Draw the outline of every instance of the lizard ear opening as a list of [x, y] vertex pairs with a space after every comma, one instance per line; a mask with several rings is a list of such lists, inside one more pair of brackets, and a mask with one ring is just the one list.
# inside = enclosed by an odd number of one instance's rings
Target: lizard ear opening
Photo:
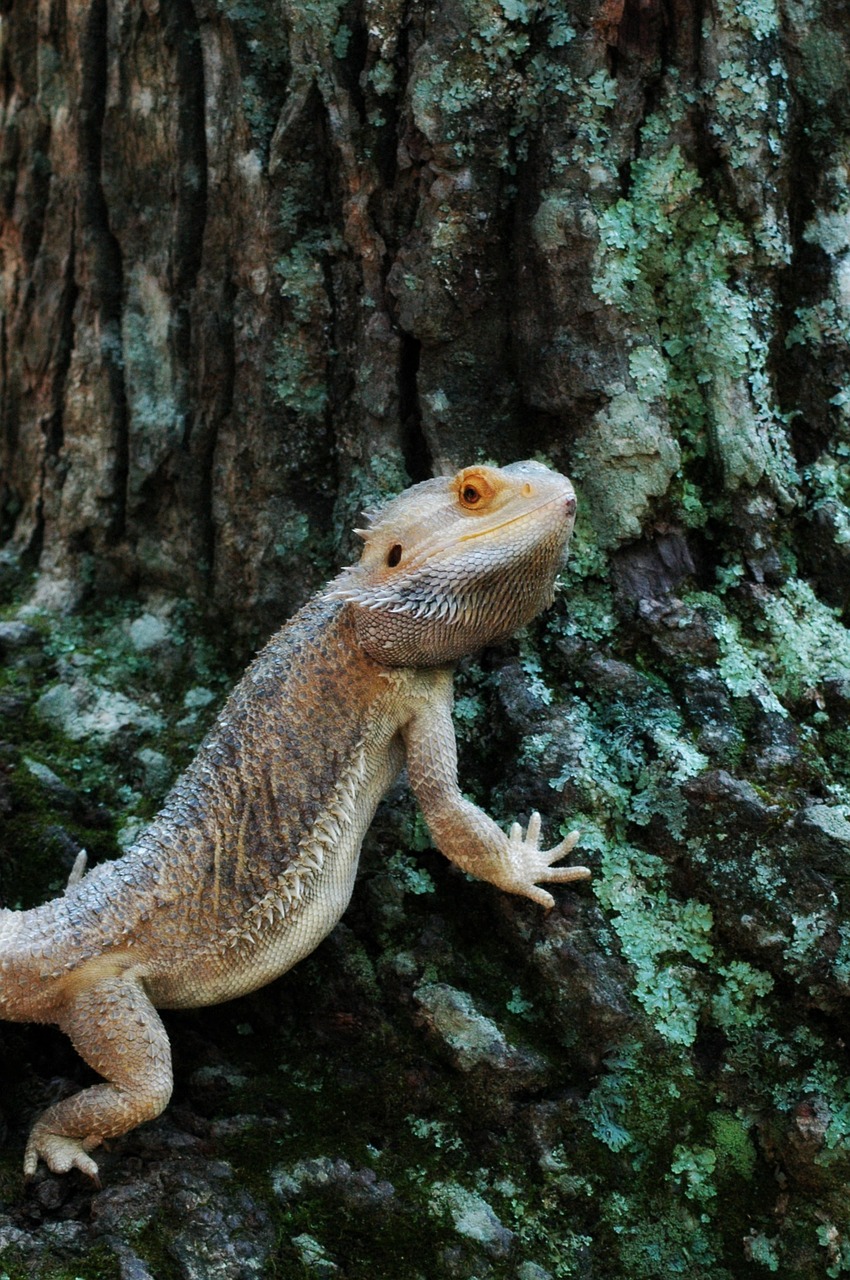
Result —
[[388, 567], [393, 568], [399, 564], [401, 560], [403, 550], [401, 544], [395, 543], [390, 549], [388, 553], [386, 562]]

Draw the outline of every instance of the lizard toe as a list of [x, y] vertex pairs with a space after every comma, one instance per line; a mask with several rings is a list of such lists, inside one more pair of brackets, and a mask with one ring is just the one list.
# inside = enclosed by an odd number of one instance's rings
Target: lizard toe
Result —
[[32, 1177], [36, 1172], [39, 1159], [43, 1160], [52, 1173], [65, 1173], [75, 1167], [92, 1180], [96, 1185], [100, 1185], [97, 1163], [85, 1152], [83, 1140], [56, 1134], [37, 1126], [31, 1133], [25, 1152], [24, 1163], [24, 1173], [27, 1178]]

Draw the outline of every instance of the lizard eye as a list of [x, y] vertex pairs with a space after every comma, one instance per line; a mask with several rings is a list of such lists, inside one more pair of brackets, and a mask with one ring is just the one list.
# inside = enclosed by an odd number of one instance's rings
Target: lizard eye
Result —
[[399, 544], [394, 544], [390, 549], [388, 553], [386, 562], [389, 568], [396, 567], [400, 562], [402, 555], [402, 546]]
[[487, 476], [478, 468], [469, 468], [457, 476], [455, 482], [455, 492], [457, 496], [457, 500], [462, 508], [469, 511], [487, 508], [496, 493], [496, 489]]

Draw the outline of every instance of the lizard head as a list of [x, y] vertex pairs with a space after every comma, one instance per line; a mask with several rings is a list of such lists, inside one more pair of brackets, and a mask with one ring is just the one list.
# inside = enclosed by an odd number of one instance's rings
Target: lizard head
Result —
[[367, 528], [357, 531], [366, 543], [360, 560], [329, 585], [326, 596], [347, 602], [353, 611], [358, 640], [369, 656], [386, 665], [439, 666], [509, 636], [552, 602], [555, 577], [563, 561], [574, 521], [575, 495], [570, 480], [539, 463], [527, 460], [499, 468], [481, 465], [464, 468], [453, 477], [436, 478], [415, 485], [367, 516]]

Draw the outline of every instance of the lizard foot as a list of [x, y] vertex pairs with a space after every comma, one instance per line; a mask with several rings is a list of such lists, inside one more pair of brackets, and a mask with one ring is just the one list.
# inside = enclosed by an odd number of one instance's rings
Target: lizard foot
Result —
[[24, 1157], [24, 1176], [29, 1179], [35, 1174], [39, 1159], [42, 1159], [53, 1173], [64, 1173], [75, 1167], [92, 1180], [97, 1187], [101, 1186], [96, 1162], [86, 1153], [85, 1140], [56, 1134], [37, 1123], [31, 1131]]
[[576, 830], [572, 831], [557, 845], [549, 850], [542, 850], [538, 848], [541, 824], [540, 814], [535, 811], [530, 818], [525, 836], [518, 821], [512, 825], [508, 839], [508, 857], [510, 862], [513, 884], [504, 886], [511, 891], [529, 898], [548, 909], [554, 905], [554, 897], [535, 882], [542, 880], [559, 884], [590, 877], [591, 873], [589, 868], [582, 866], [556, 867], [552, 865], [568, 854], [578, 842], [580, 833]]

